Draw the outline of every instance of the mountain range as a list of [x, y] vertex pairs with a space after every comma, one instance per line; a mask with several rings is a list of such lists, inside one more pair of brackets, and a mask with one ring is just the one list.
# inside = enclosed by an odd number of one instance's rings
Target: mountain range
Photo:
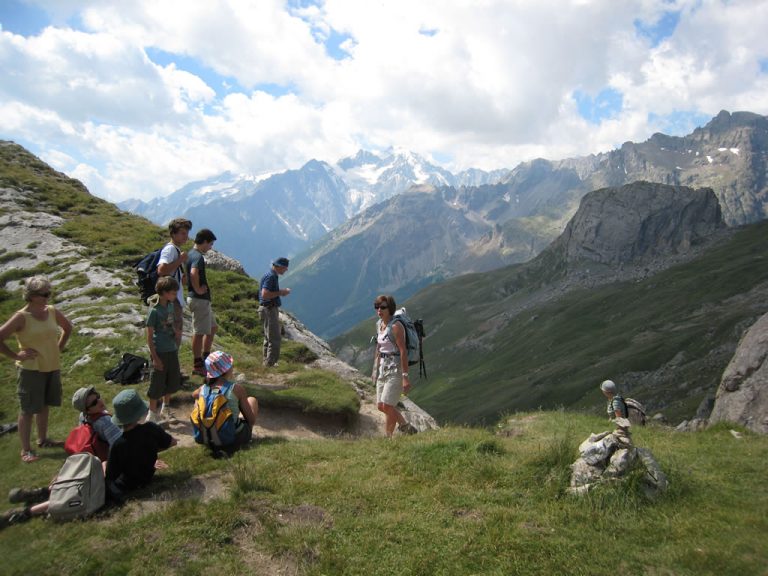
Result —
[[294, 291], [286, 306], [300, 317], [312, 331], [326, 338], [334, 337], [369, 315], [371, 302], [379, 293], [392, 293], [401, 301], [426, 285], [466, 273], [486, 271], [533, 258], [561, 233], [584, 195], [593, 190], [639, 181], [712, 188], [717, 196], [725, 222], [732, 226], [761, 220], [768, 216], [768, 117], [746, 112], [721, 112], [705, 126], [682, 138], [657, 134], [639, 144], [629, 142], [610, 152], [558, 161], [540, 159], [518, 165], [498, 183], [478, 186], [420, 186], [365, 210], [317, 242], [311, 251], [298, 256], [284, 280]]
[[226, 233], [218, 233], [217, 248], [238, 259], [249, 273], [257, 275], [278, 255], [292, 256], [308, 248], [312, 243], [367, 207], [387, 199], [417, 184], [449, 185], [454, 186], [475, 185], [498, 181], [508, 173], [507, 169], [488, 172], [477, 169], [465, 170], [455, 175], [411, 152], [390, 150], [380, 155], [361, 149], [356, 155], [342, 159], [332, 165], [324, 161], [311, 160], [299, 169], [264, 175], [240, 175], [226, 172], [206, 180], [190, 183], [169, 195], [146, 202], [139, 200], [127, 200], [117, 204], [120, 208], [145, 217], [162, 226], [174, 217], [185, 216], [198, 226]]
[[483, 171], [470, 169], [456, 175], [412, 153], [392, 150], [380, 155], [362, 150], [333, 164], [313, 159], [299, 169], [270, 175], [246, 176], [227, 173], [202, 182], [191, 183], [167, 197], [148, 202], [122, 202], [120, 206], [160, 223], [184, 214], [198, 226], [219, 230], [217, 248], [241, 261], [248, 272], [259, 277], [276, 255], [289, 255], [293, 262], [282, 283], [293, 291], [283, 304], [318, 335], [331, 339], [367, 316], [371, 300], [381, 292], [392, 293], [401, 301], [427, 285], [462, 274], [485, 271], [532, 259], [561, 233], [586, 193], [606, 186], [620, 186], [638, 180], [713, 189], [718, 198], [725, 222], [731, 226], [760, 220], [768, 216], [768, 118], [759, 114], [723, 111], [704, 126], [681, 138], [657, 133], [643, 143], [628, 142], [609, 152], [555, 161], [539, 159], [521, 164], [511, 170]]

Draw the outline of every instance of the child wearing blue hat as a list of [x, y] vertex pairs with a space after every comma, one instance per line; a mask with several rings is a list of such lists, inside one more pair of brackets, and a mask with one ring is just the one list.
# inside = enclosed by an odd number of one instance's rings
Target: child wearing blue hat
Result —
[[110, 450], [106, 474], [107, 488], [113, 495], [144, 486], [152, 480], [156, 468], [166, 467], [163, 462], [157, 459], [158, 453], [177, 444], [176, 440], [155, 423], [151, 422], [141, 423], [149, 411], [149, 406], [134, 389], [126, 389], [117, 394], [112, 402], [114, 411], [112, 422], [123, 429], [122, 437], [115, 441]]

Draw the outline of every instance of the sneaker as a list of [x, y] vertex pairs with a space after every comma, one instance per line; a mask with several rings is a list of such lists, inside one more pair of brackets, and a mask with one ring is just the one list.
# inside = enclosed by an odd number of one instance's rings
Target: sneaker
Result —
[[410, 435], [416, 434], [418, 431], [413, 425], [408, 423], [398, 425], [398, 430], [401, 434]]
[[12, 503], [19, 503], [23, 502], [32, 504], [35, 503], [43, 502], [49, 499], [50, 492], [48, 487], [41, 487], [33, 489], [14, 488], [9, 491], [8, 500]]

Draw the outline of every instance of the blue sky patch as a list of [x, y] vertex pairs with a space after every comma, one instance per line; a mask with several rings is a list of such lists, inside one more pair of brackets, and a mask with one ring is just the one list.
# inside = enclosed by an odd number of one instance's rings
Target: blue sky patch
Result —
[[193, 58], [184, 55], [167, 52], [163, 50], [151, 47], [146, 47], [145, 52], [152, 62], [165, 67], [173, 63], [178, 70], [182, 70], [195, 75], [203, 80], [220, 97], [234, 91], [243, 91], [236, 79], [220, 75], [211, 69], [201, 64]]
[[649, 23], [636, 19], [634, 22], [635, 31], [640, 36], [648, 39], [653, 47], [657, 46], [665, 39], [672, 36], [680, 20], [680, 11], [670, 11], [665, 13], [654, 23]]
[[676, 111], [670, 114], [662, 115], [651, 113], [648, 116], [648, 123], [657, 131], [672, 136], [684, 136], [693, 132], [696, 128], [701, 127], [708, 123], [712, 118], [712, 114], [706, 114], [695, 111]]
[[324, 44], [327, 54], [336, 60], [342, 60], [350, 57], [351, 55], [340, 46], [345, 42], [353, 38], [348, 34], [343, 34], [332, 29], [328, 38], [317, 38]]
[[24, 36], [33, 36], [39, 34], [50, 22], [47, 13], [40, 8], [18, 0], [2, 0], [0, 3], [0, 22], [3, 30]]
[[766, 74], [768, 74], [768, 58], [763, 58], [758, 60], [758, 63], [760, 68], [760, 72]]
[[430, 37], [432, 37], [438, 34], [439, 30], [437, 29], [422, 28], [419, 30], [419, 34]]
[[586, 93], [579, 90], [574, 92], [573, 97], [577, 104], [578, 111], [581, 116], [592, 124], [599, 124], [605, 119], [611, 118], [621, 111], [623, 104], [623, 94], [614, 88], [605, 88], [594, 97]]

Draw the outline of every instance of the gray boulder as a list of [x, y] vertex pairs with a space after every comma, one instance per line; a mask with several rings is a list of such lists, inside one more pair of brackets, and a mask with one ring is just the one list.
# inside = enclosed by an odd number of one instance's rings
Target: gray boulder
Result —
[[768, 360], [768, 312], [756, 321], [743, 336], [731, 361], [725, 369], [716, 396], [709, 423], [725, 421], [743, 425], [748, 429], [761, 434], [768, 434]]

